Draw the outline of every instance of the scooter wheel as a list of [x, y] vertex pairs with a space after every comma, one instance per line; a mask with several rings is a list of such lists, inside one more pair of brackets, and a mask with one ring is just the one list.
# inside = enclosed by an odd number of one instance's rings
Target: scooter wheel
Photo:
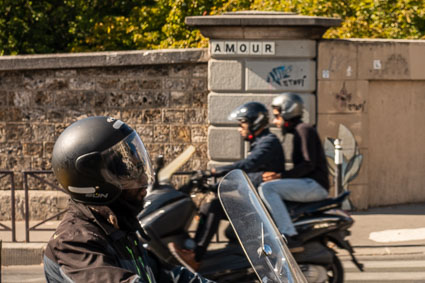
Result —
[[334, 254], [333, 257], [333, 261], [331, 265], [327, 268], [328, 280], [329, 283], [343, 283], [344, 281], [344, 270], [341, 262], [339, 258]]

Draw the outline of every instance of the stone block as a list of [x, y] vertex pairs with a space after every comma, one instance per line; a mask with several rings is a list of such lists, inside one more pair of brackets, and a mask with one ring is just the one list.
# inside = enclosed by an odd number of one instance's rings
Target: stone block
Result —
[[326, 137], [337, 137], [338, 133], [339, 125], [342, 124], [344, 125], [352, 132], [359, 147], [364, 148], [368, 148], [369, 134], [368, 122], [368, 118], [366, 114], [357, 113], [349, 114], [318, 114], [318, 131], [322, 141], [323, 142]]
[[31, 127], [27, 124], [8, 123], [6, 127], [6, 137], [7, 141], [19, 141], [23, 140], [28, 141], [32, 140], [32, 131]]
[[[162, 113], [161, 109], [148, 109], [142, 112], [144, 113], [141, 116], [141, 121], [144, 123], [158, 123], [162, 122]], [[124, 116], [122, 120], [127, 121]]]
[[318, 60], [317, 76], [318, 80], [352, 80], [357, 78], [357, 45], [355, 42], [348, 40], [320, 40], [318, 44]]
[[43, 157], [50, 159], [51, 159], [54, 146], [54, 142], [43, 142]]
[[207, 122], [207, 118], [208, 112], [207, 114], [207, 109], [202, 108], [200, 109], [195, 109], [191, 108], [193, 109], [187, 109], [186, 112], [186, 117], [188, 117], [188, 122], [192, 124], [206, 124]]
[[33, 94], [34, 105], [37, 107], [41, 107], [52, 106], [54, 105], [55, 93], [54, 91], [38, 91], [34, 93]]
[[91, 91], [77, 91], [73, 92], [57, 92], [55, 96], [55, 102], [57, 106], [73, 108], [75, 108], [79, 110], [84, 109], [90, 109], [94, 106], [95, 100], [95, 93]]
[[191, 66], [190, 66], [183, 64], [174, 64], [176, 65], [171, 65], [168, 67], [169, 71], [168, 76], [173, 77], [184, 77], [182, 78], [189, 77], [191, 74], [192, 70]]
[[247, 91], [260, 91], [275, 92], [290, 91], [313, 92], [316, 88], [316, 66], [315, 61], [307, 60], [282, 59], [270, 61], [250, 59], [246, 61], [245, 72], [245, 87]]
[[210, 59], [208, 65], [208, 89], [214, 91], [235, 91], [242, 90], [242, 62], [235, 60], [218, 60]]
[[96, 78], [95, 82], [96, 84], [96, 89], [99, 90], [105, 90], [109, 91], [118, 89], [120, 84], [120, 79], [115, 77], [111, 78], [112, 77], [105, 77], [107, 76], [104, 77]]
[[208, 131], [208, 127], [205, 125], [201, 125], [199, 126], [192, 126], [191, 128], [191, 132], [192, 142], [195, 143], [206, 143], [207, 141]]
[[171, 91], [170, 96], [170, 106], [173, 107], [182, 108], [190, 106], [191, 102], [191, 94], [190, 96], [187, 92], [181, 91]]
[[189, 81], [189, 89], [195, 91], [204, 91], [208, 89], [208, 85], [207, 78], [191, 78]]
[[192, 107], [205, 108], [207, 108], [208, 100], [208, 91], [203, 91], [201, 92], [196, 92], [191, 94], [192, 102]]
[[208, 74], [208, 64], [196, 64], [193, 68], [192, 73], [193, 77], [198, 77], [207, 78]]
[[0, 143], [2, 143], [6, 141], [6, 123], [2, 122], [0, 122]]
[[177, 125], [173, 125], [172, 127], [171, 125], [170, 138], [170, 142], [175, 143], [190, 143], [191, 141], [191, 132], [190, 127], [186, 126]]
[[34, 124], [32, 125], [33, 135], [33, 139], [34, 141], [47, 142], [53, 142], [55, 141], [57, 137], [55, 134], [55, 128], [54, 124], [49, 124], [46, 123], [42, 124]]
[[190, 88], [190, 79], [186, 78], [170, 78], [168, 77], [164, 79], [163, 85], [163, 89], [171, 90], [175, 91], [178, 90], [182, 91], [191, 89]]
[[186, 123], [189, 118], [189, 116], [188, 118], [184, 109], [166, 109], [164, 110], [163, 111], [163, 122], [166, 123], [178, 124], [182, 124]]
[[244, 156], [243, 142], [241, 137], [239, 133], [235, 127], [218, 127], [210, 126], [208, 130], [208, 154], [210, 159], [217, 161], [233, 161], [242, 159]]
[[77, 91], [84, 90], [95, 90], [96, 83], [95, 82], [92, 78], [71, 78], [69, 82], [69, 89], [72, 90], [79, 90]]
[[40, 141], [39, 143], [24, 143], [23, 146], [23, 154], [27, 156], [33, 156], [41, 157], [43, 154], [43, 145]]
[[[29, 195], [29, 220], [44, 220], [54, 215], [67, 207], [69, 196], [63, 192], [57, 191], [42, 191], [30, 190]], [[11, 196], [10, 191], [6, 191], [0, 190], [0, 203], [2, 204], [0, 207], [0, 221], [7, 221], [11, 219]], [[23, 190], [17, 190], [15, 193], [15, 206], [16, 220], [21, 221], [25, 219], [25, 195]]]
[[12, 99], [12, 105], [16, 107], [28, 108], [32, 107], [33, 98], [32, 93], [31, 91], [16, 91], [13, 96]]
[[155, 142], [160, 143], [169, 142], [170, 140], [170, 126], [168, 125], [154, 125], [153, 140]]
[[[210, 40], [210, 50], [211, 58], [217, 59], [234, 58], [264, 57], [275, 58], [279, 57], [294, 58], [316, 58], [316, 41], [312, 40], [269, 40], [265, 41], [233, 40]], [[267, 44], [272, 47], [268, 53], [266, 44]], [[252, 48], [258, 46], [257, 50]], [[226, 53], [226, 46], [229, 51]], [[218, 50], [222, 52], [214, 52]], [[232, 52], [233, 48], [235, 52]]]
[[61, 78], [47, 78], [45, 82], [45, 89], [49, 90], [54, 91], [64, 90], [68, 88], [69, 84], [69, 82], [67, 79]]
[[[211, 124], [220, 125], [237, 125], [237, 121], [229, 121], [228, 116], [235, 108], [247, 102], [253, 101], [262, 102], [269, 110], [271, 124], [273, 119], [272, 114], [271, 101], [279, 94], [247, 94], [213, 93], [215, 92], [209, 94], [208, 100], [208, 119]], [[305, 108], [303, 120], [308, 123], [312, 124], [316, 124], [316, 105], [315, 96], [312, 94], [306, 94], [300, 94], [305, 104]]]
[[358, 78], [363, 79], [406, 80], [421, 80], [425, 79], [425, 71], [423, 67], [425, 63], [425, 58], [423, 55], [425, 52], [425, 41], [394, 40], [372, 40], [368, 41], [358, 41], [358, 64], [359, 68], [358, 73]]
[[368, 105], [368, 91], [369, 85], [368, 81], [363, 80], [361, 81], [330, 81], [318, 80], [318, 87], [317, 95], [318, 105], [318, 112], [321, 113], [367, 113]]

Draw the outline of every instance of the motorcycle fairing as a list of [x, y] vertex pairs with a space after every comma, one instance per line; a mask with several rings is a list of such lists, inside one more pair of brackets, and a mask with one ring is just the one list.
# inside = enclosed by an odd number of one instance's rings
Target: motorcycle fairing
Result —
[[240, 170], [233, 170], [224, 177], [219, 184], [218, 195], [225, 212], [247, 257], [255, 271], [259, 279], [263, 282], [307, 282], [305, 278], [291, 254], [278, 230], [271, 220], [270, 216], [261, 202], [257, 193], [244, 172]]

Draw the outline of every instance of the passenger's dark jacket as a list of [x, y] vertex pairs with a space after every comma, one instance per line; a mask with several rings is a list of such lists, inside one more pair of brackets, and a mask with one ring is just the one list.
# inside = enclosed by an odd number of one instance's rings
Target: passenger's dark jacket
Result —
[[119, 229], [116, 216], [108, 206], [89, 206], [70, 201], [69, 209], [48, 244], [45, 252], [44, 261], [45, 274], [47, 282], [146, 282], [150, 283], [157, 282], [209, 282], [204, 279], [182, 267], [175, 268], [171, 271], [161, 268], [153, 257], [147, 255], [146, 251], [140, 244], [134, 231], [126, 231]]
[[[269, 129], [265, 129], [251, 141], [250, 153], [246, 158], [229, 165], [217, 167], [216, 169], [217, 173], [222, 175], [234, 169], [240, 169], [249, 174], [252, 181], [258, 177], [260, 178], [259, 182], [261, 182], [261, 175], [263, 171], [280, 172], [285, 172], [285, 158], [281, 142]], [[251, 174], [255, 172], [255, 174]]]
[[329, 181], [327, 163], [323, 147], [317, 132], [311, 125], [299, 121], [290, 132], [294, 134], [293, 143], [293, 151], [292, 158], [294, 166], [292, 169], [282, 173], [282, 178], [311, 178], [321, 185], [324, 189], [329, 190]]

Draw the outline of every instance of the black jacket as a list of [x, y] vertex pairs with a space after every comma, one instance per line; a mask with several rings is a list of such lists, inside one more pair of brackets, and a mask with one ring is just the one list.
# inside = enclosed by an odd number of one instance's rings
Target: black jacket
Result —
[[314, 180], [327, 190], [329, 190], [329, 180], [327, 162], [322, 144], [319, 136], [316, 130], [310, 125], [299, 121], [290, 132], [294, 133], [293, 146], [293, 151], [292, 158], [294, 166], [293, 169], [283, 172], [282, 177], [285, 178], [310, 178]]
[[119, 228], [115, 215], [108, 206], [88, 206], [70, 201], [69, 209], [47, 246], [44, 258], [44, 269], [47, 282], [146, 282], [150, 283], [159, 282], [211, 282], [192, 273], [183, 267], [179, 267], [172, 270], [163, 269], [153, 257], [149, 256], [138, 240], [135, 231], [126, 231]]
[[248, 173], [258, 172], [258, 174], [249, 174], [252, 181], [254, 175], [255, 176], [260, 177], [262, 172], [268, 171], [277, 172], [285, 172], [285, 158], [281, 142], [269, 129], [265, 129], [251, 141], [250, 153], [246, 158], [229, 165], [218, 167], [215, 169], [219, 175], [223, 175], [228, 172], [234, 169], [240, 169]]

